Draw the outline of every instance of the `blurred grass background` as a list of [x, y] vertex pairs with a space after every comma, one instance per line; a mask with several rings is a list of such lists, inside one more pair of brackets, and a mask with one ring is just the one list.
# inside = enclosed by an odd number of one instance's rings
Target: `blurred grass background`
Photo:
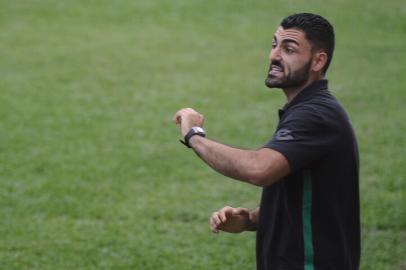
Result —
[[42, 0], [22, 1], [0, 0], [0, 269], [255, 269], [255, 234], [234, 235], [209, 233], [208, 218], [211, 212], [225, 205], [256, 207], [259, 201], [260, 189], [229, 180], [213, 172], [178, 142], [178, 130], [170, 121], [175, 110], [186, 106], [196, 108], [206, 115], [206, 129], [210, 137], [235, 146], [253, 148], [260, 147], [271, 137], [277, 122], [277, 110], [286, 100], [280, 91], [266, 89], [263, 83], [268, 65], [267, 58], [273, 33], [282, 18], [296, 12], [316, 12], [328, 18], [336, 28], [337, 44], [334, 59], [328, 75], [331, 90], [348, 110], [359, 139], [361, 158], [362, 239], [362, 270], [406, 269], [405, 132], [404, 105], [406, 101], [406, 6], [403, 0], [379, 1], [197, 1], [139, 1], [60, 1]]

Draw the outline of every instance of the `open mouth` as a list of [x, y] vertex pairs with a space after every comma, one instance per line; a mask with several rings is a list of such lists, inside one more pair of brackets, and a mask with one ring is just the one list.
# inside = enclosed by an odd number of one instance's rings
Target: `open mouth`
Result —
[[271, 65], [271, 68], [269, 72], [269, 75], [276, 75], [282, 73], [283, 73], [283, 68], [279, 66], [275, 65]]

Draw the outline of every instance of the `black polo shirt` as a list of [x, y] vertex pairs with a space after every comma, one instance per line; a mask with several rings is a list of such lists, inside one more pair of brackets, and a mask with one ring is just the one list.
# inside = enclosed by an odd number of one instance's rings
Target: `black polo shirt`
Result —
[[358, 150], [355, 136], [347, 115], [335, 98], [329, 93], [327, 80], [320, 80], [305, 88], [289, 103], [280, 112], [280, 121], [273, 137], [265, 146], [281, 153], [287, 158], [291, 171], [290, 175], [272, 185], [263, 188], [257, 231], [257, 270], [351, 270], [359, 268], [360, 252], [359, 182], [359, 171]]

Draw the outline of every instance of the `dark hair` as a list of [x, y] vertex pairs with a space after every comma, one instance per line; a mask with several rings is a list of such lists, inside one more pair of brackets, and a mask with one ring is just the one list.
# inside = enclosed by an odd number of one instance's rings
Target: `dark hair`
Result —
[[324, 76], [329, 66], [332, 59], [335, 45], [335, 40], [334, 29], [332, 25], [324, 18], [319, 15], [308, 13], [297, 13], [299, 14], [294, 14], [283, 19], [280, 25], [285, 29], [295, 28], [301, 30], [305, 33], [306, 38], [312, 45], [312, 49], [321, 49], [325, 51], [328, 58], [325, 66], [322, 72]]

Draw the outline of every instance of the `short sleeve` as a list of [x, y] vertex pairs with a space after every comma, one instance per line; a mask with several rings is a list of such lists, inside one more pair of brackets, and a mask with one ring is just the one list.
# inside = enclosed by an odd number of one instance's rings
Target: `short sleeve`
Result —
[[312, 162], [321, 158], [335, 147], [340, 136], [334, 122], [330, 120], [322, 113], [310, 107], [304, 107], [293, 110], [280, 123], [272, 139], [264, 147], [270, 148], [279, 152], [287, 158], [292, 172], [299, 170]]

